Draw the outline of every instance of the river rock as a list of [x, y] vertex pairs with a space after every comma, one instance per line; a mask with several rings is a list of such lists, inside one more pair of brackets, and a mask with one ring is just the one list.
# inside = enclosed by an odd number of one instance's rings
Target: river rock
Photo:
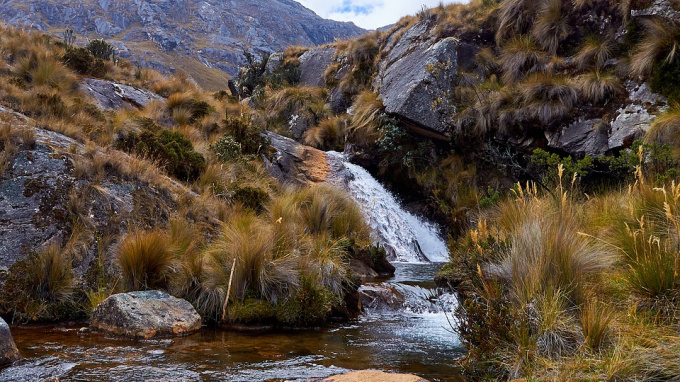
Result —
[[91, 325], [93, 329], [107, 332], [113, 334], [126, 337], [149, 338], [160, 335], [185, 335], [199, 330], [201, 326], [201, 318], [189, 302], [172, 296], [162, 291], [138, 291], [136, 292], [122, 293], [111, 296], [98, 305], [93, 314]]
[[455, 113], [455, 106], [449, 102], [452, 84], [454, 84], [458, 74], [457, 49], [459, 43], [456, 38], [447, 38], [438, 41], [429, 33], [433, 24], [432, 20], [423, 20], [412, 26], [394, 46], [386, 59], [382, 63], [374, 86], [383, 102], [386, 112], [397, 117], [410, 128], [422, 134], [436, 138], [445, 139], [450, 136], [449, 123]]
[[21, 357], [12, 337], [9, 326], [7, 324], [1, 317], [0, 319], [0, 366], [3, 366], [13, 362], [19, 360]]
[[300, 78], [300, 82], [302, 85], [313, 86], [325, 86], [324, 75], [326, 70], [335, 60], [336, 51], [335, 47], [330, 46], [326, 47], [314, 48], [307, 51], [299, 58]]
[[377, 311], [390, 310], [398, 310], [402, 308], [406, 300], [403, 294], [396, 290], [395, 288], [388, 285], [378, 284], [367, 284], [360, 286], [359, 291], [362, 302], [362, 306], [366, 309]]
[[143, 108], [152, 101], [157, 100], [162, 100], [163, 98], [156, 94], [129, 86], [97, 79], [85, 79], [82, 89], [92, 96], [96, 101], [99, 107], [104, 110], [115, 110], [139, 108]]
[[426, 380], [417, 376], [409, 374], [403, 374], [389, 373], [373, 370], [364, 370], [362, 371], [355, 371], [340, 375], [332, 376], [323, 380], [325, 382], [429, 382]]

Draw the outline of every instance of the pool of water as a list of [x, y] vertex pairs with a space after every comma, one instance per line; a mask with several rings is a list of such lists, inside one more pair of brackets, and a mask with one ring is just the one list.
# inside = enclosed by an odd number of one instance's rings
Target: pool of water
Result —
[[[84, 325], [13, 327], [12, 332], [24, 360], [17, 364], [0, 372], [0, 381], [39, 381], [42, 377], [57, 376], [63, 381], [276, 381], [302, 381], [312, 378], [320, 378], [352, 370], [375, 369], [416, 374], [433, 381], [456, 381], [461, 380], [454, 361], [464, 352], [451, 329], [449, 306], [442, 309], [406, 309], [395, 311], [368, 312], [357, 320], [316, 330], [241, 332], [207, 329], [187, 337], [136, 341], [111, 338], [101, 334], [80, 334], [78, 330]], [[403, 286], [405, 290], [434, 290], [431, 282], [436, 266], [429, 264], [398, 264], [396, 276], [384, 283], [394, 286]], [[415, 295], [408, 298], [416, 299], [421, 298]]]

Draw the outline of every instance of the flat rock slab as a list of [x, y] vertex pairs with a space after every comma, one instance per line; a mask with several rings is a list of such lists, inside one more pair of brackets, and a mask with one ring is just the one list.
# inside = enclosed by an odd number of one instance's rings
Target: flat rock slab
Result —
[[380, 371], [367, 370], [363, 371], [359, 371], [351, 372], [346, 374], [333, 376], [323, 380], [325, 382], [426, 382], [428, 381], [418, 376], [407, 374], [399, 374], [387, 373]]
[[117, 294], [109, 297], [97, 306], [93, 313], [91, 328], [97, 330], [120, 336], [139, 338], [149, 338], [157, 336], [169, 336], [186, 335], [199, 330], [201, 326], [201, 318], [188, 301], [171, 296], [165, 292], [157, 291], [139, 291]]
[[9, 327], [5, 321], [0, 317], [0, 366], [4, 366], [20, 359], [21, 357], [17, 348], [13, 340]]
[[162, 100], [162, 97], [154, 93], [129, 86], [102, 80], [94, 79], [85, 79], [82, 88], [96, 100], [99, 107], [104, 110], [118, 110], [125, 109], [142, 108], [154, 100]]

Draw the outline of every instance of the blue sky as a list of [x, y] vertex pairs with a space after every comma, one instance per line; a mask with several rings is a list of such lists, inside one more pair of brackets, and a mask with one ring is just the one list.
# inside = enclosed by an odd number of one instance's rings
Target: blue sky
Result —
[[[360, 26], [367, 29], [373, 29], [394, 23], [404, 16], [417, 13], [423, 6], [432, 7], [439, 5], [440, 0], [296, 0], [314, 11], [322, 17], [340, 21], [351, 21]], [[450, 0], [444, 2], [445, 4], [456, 3], [466, 3], [470, 0]]]

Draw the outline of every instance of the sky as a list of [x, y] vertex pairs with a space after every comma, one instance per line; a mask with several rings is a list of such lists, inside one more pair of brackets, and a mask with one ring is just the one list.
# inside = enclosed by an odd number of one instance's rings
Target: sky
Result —
[[[428, 7], [438, 6], [442, 1], [440, 0], [296, 0], [319, 15], [324, 18], [340, 21], [352, 21], [357, 25], [366, 29], [374, 29], [395, 23], [403, 16], [416, 14], [424, 5]], [[457, 3], [466, 3], [470, 0], [449, 0], [443, 2], [444, 4]]]

